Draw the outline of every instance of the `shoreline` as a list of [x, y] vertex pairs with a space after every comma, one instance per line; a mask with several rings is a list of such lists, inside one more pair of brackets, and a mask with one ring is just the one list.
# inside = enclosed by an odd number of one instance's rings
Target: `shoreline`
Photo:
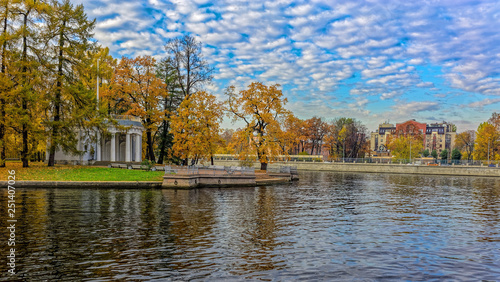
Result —
[[[281, 166], [296, 166], [297, 170], [306, 171], [323, 171], [342, 172], [365, 173], [385, 173], [408, 174], [430, 175], [453, 176], [495, 177], [500, 177], [500, 168], [483, 166], [438, 166], [416, 165], [388, 164], [366, 163], [341, 163], [305, 162], [277, 162], [268, 164], [268, 168], [278, 168]], [[216, 160], [213, 162], [217, 165], [225, 165], [227, 166], [236, 165], [240, 162], [236, 160]], [[254, 167], [260, 167], [260, 163], [254, 163]]]
[[[167, 187], [163, 187], [163, 181], [38, 181], [36, 180], [32, 181], [28, 180], [24, 181], [16, 181], [14, 185], [10, 185], [16, 188], [52, 188], [91, 189], [172, 189], [177, 190], [186, 189], [209, 188], [227, 188], [250, 187], [279, 184], [290, 183], [289, 179], [283, 178], [267, 178], [263, 179], [257, 179], [255, 184], [249, 185], [244, 185], [216, 186], [218, 185], [212, 186], [208, 185], [206, 186], [185, 188], [179, 187], [175, 188]], [[8, 187], [8, 182], [6, 181], [0, 181], [0, 187]]]

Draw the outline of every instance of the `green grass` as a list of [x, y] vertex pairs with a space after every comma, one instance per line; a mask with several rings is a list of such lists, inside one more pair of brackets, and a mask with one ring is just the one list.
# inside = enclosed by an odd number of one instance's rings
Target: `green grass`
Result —
[[30, 180], [47, 181], [162, 181], [163, 179], [164, 172], [160, 171], [155, 171], [133, 170], [102, 167], [76, 166], [62, 165], [57, 165], [54, 167], [49, 167], [45, 164], [39, 163], [30, 163], [30, 168], [22, 168], [22, 164], [19, 162], [7, 162], [7, 166], [4, 168], [0, 168], [0, 181], [7, 181], [8, 170], [15, 170], [16, 181]]

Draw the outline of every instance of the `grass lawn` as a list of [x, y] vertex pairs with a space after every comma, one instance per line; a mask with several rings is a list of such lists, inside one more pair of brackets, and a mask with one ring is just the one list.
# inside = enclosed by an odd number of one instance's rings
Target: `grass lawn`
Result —
[[6, 167], [4, 168], [0, 168], [0, 181], [8, 181], [8, 170], [15, 170], [16, 181], [30, 180], [49, 181], [162, 181], [163, 179], [164, 172], [160, 171], [155, 171], [133, 170], [114, 168], [82, 166], [58, 165], [54, 167], [47, 167], [47, 164], [42, 163], [30, 162], [30, 168], [22, 168], [22, 162], [7, 162]]

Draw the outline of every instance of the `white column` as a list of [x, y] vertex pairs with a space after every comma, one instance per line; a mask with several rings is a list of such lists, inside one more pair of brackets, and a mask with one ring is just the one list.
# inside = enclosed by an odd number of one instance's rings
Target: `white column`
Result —
[[142, 139], [140, 134], [136, 134], [135, 137], [135, 145], [136, 149], [135, 151], [136, 155], [135, 160], [137, 162], [141, 162], [142, 154], [142, 148], [141, 139]]
[[116, 140], [115, 133], [112, 133], [111, 138], [111, 143], [110, 160], [111, 162], [115, 162], [116, 160]]
[[100, 133], [101, 132], [97, 131], [97, 138], [96, 155], [97, 155], [96, 158], [97, 161], [101, 161], [101, 138]]
[[126, 162], [130, 162], [131, 160], [131, 141], [130, 134], [128, 133], [126, 134], [125, 155], [125, 160]]

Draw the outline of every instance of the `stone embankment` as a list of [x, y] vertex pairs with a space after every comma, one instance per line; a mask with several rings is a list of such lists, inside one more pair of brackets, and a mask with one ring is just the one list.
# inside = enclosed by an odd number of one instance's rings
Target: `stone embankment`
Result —
[[[162, 181], [15, 181], [15, 188], [71, 188], [96, 189], [100, 188], [111, 189], [145, 189], [162, 188]], [[0, 181], [0, 186], [4, 187], [8, 186], [6, 181]]]
[[[343, 163], [337, 162], [333, 163], [319, 162], [278, 162], [267, 165], [268, 167], [273, 168], [281, 166], [296, 166], [298, 170], [319, 171], [351, 172], [362, 173], [389, 173], [412, 174], [435, 175], [473, 176], [496, 177], [500, 177], [500, 168], [483, 166], [440, 166], [416, 165], [388, 164], [364, 163]], [[233, 166], [238, 165], [238, 160], [215, 160], [215, 165]], [[260, 167], [260, 163], [254, 163], [254, 167]]]
[[175, 189], [188, 189], [206, 187], [215, 187], [219, 188], [226, 187], [235, 187], [254, 186], [269, 185], [289, 182], [295, 179], [293, 173], [256, 173], [254, 169], [249, 169], [233, 166], [229, 167], [219, 166], [205, 168], [191, 167], [178, 167], [175, 169], [168, 167], [164, 176], [162, 188]]

